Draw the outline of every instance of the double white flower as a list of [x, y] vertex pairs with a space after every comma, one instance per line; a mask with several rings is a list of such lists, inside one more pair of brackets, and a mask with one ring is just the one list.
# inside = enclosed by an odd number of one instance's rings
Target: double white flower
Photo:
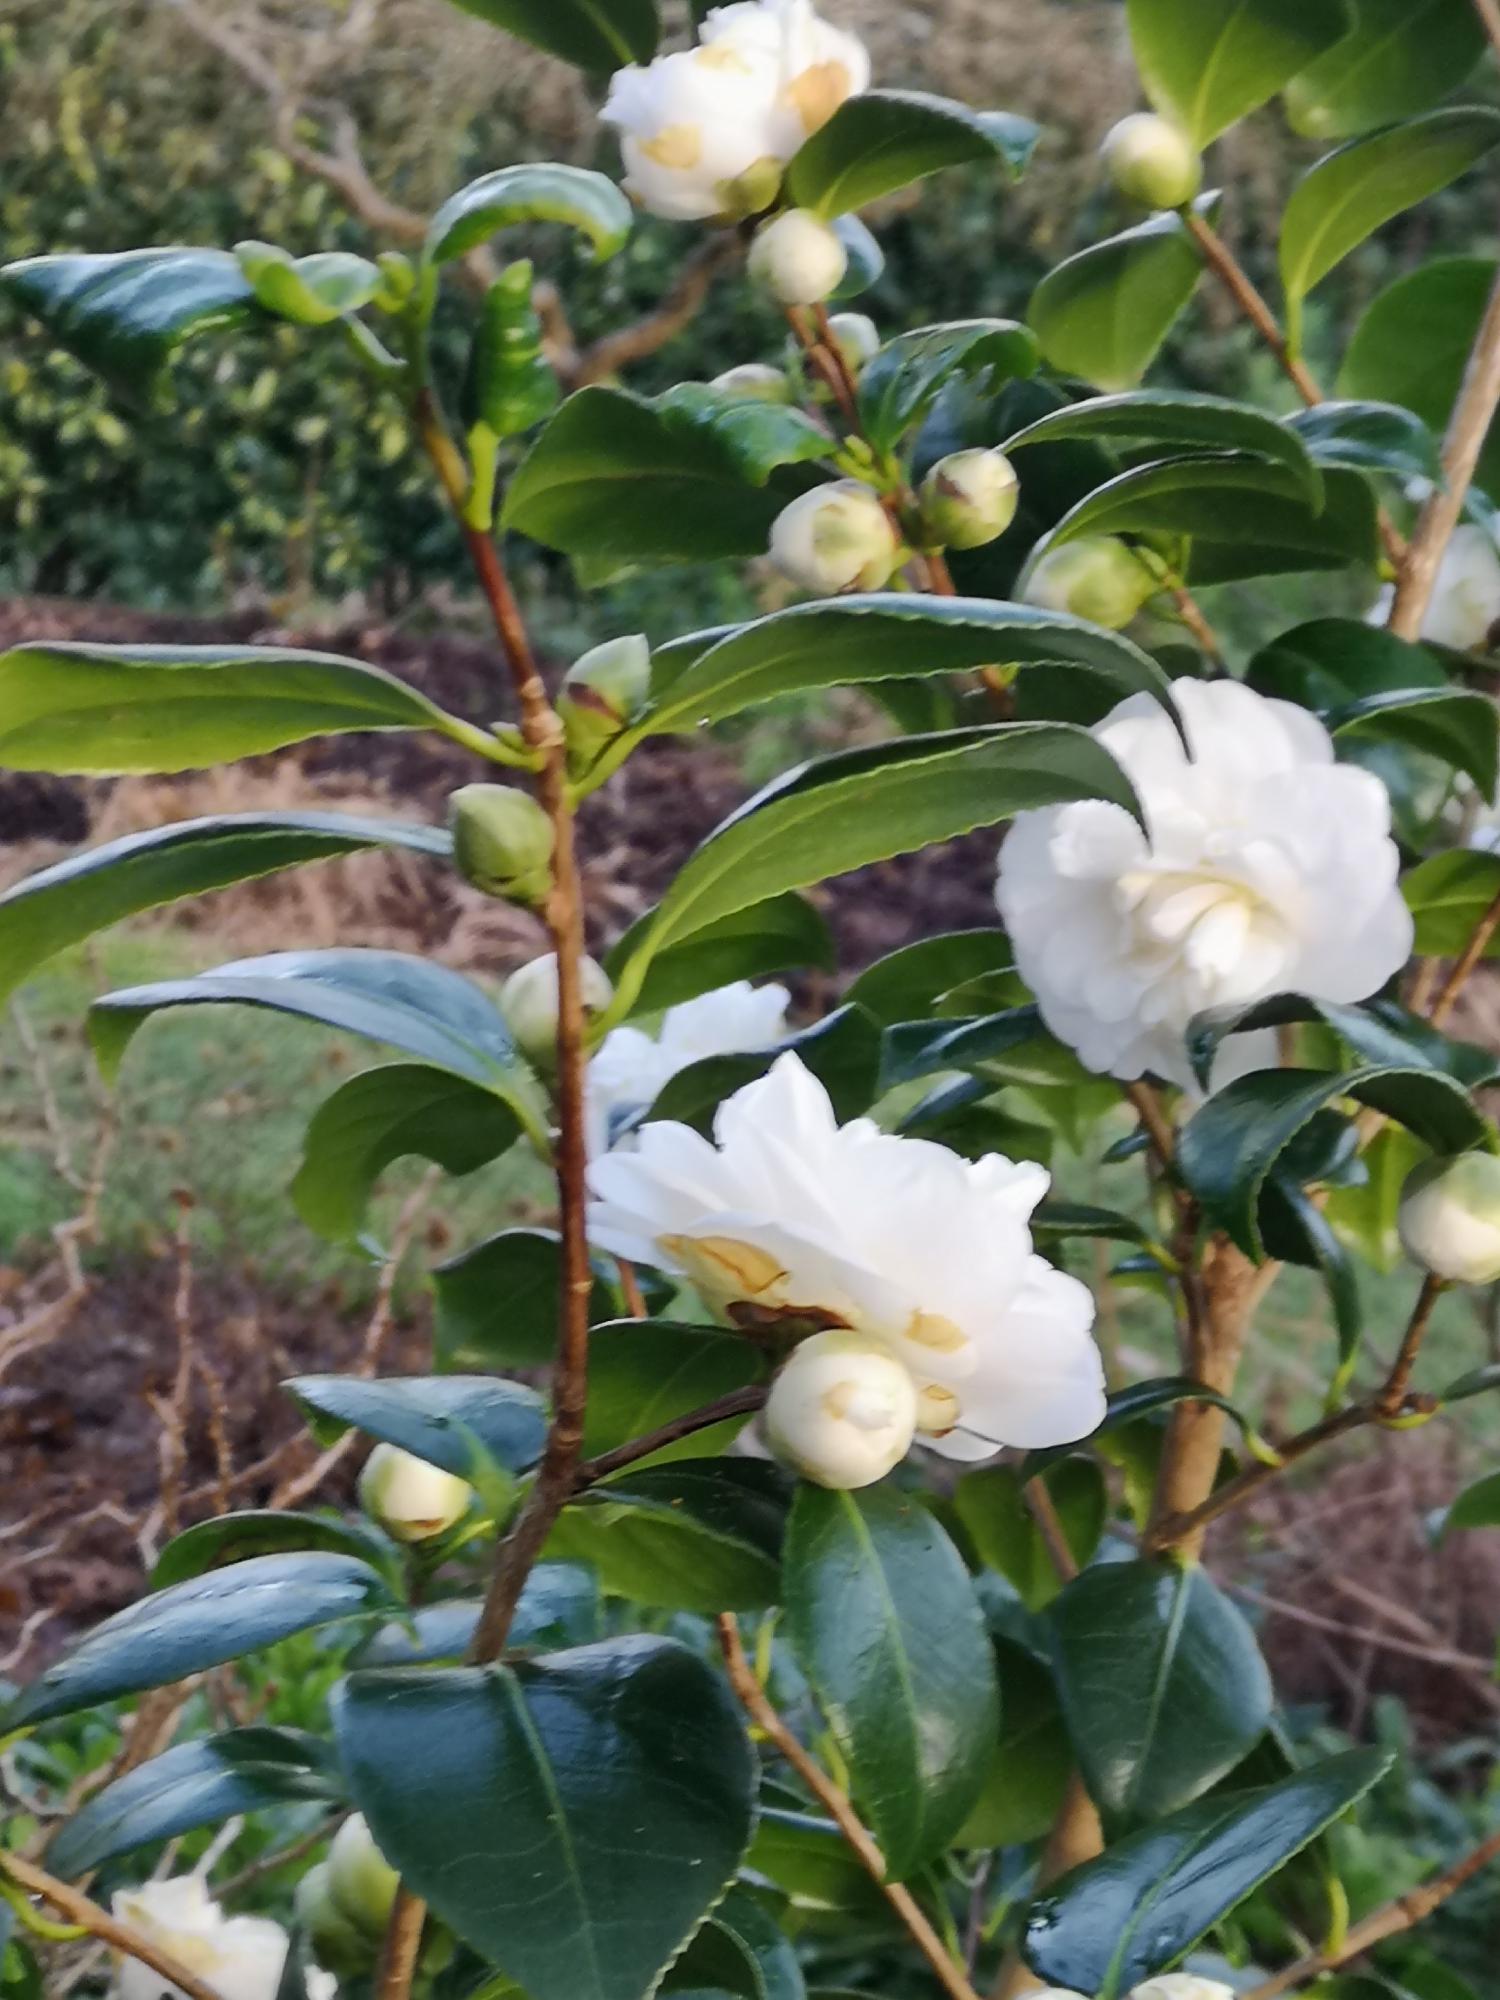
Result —
[[[165, 1950], [186, 1969], [198, 1974], [224, 2000], [276, 2000], [290, 1943], [286, 1931], [272, 1919], [248, 1916], [226, 1917], [198, 1874], [143, 1884], [139, 1889], [117, 1892], [111, 1901], [115, 1917]], [[160, 1975], [133, 1958], [121, 1958], [116, 1975], [114, 2000], [187, 2000], [180, 1987], [166, 1984]]]
[[671, 1078], [700, 1059], [766, 1050], [785, 1038], [790, 995], [784, 986], [772, 983], [758, 988], [743, 979], [667, 1009], [654, 1035], [629, 1025], [611, 1030], [589, 1062], [586, 1085], [590, 1156], [606, 1151], [625, 1117], [648, 1108]]
[[615, 74], [601, 116], [619, 130], [628, 188], [652, 213], [680, 221], [754, 213], [773, 200], [786, 162], [849, 96], [863, 92], [870, 80], [870, 60], [860, 40], [820, 19], [809, 0], [740, 0], [709, 12], [696, 47], [659, 57], [646, 67], [632, 65]]
[[[1300, 707], [1266, 698], [1235, 682], [1182, 679], [1172, 689], [1191, 744], [1190, 758], [1164, 709], [1147, 695], [1127, 699], [1093, 731], [1134, 782], [1148, 831], [1116, 805], [1089, 800], [1020, 815], [1003, 844], [996, 897], [1022, 973], [1048, 1026], [1093, 1071], [1132, 1080], [1148, 1072], [1188, 1089], [1194, 1085], [1183, 1032], [1198, 1012], [1291, 992], [1330, 1002], [1357, 1002], [1375, 994], [1408, 959], [1413, 941], [1412, 919], [1399, 893], [1388, 794], [1373, 774], [1335, 762], [1332, 742], [1321, 722]], [[1276, 1061], [1269, 1031], [1229, 1039], [1214, 1080]]]
[[[795, 1055], [786, 1054], [760, 1079], [722, 1103], [712, 1143], [686, 1126], [663, 1121], [642, 1127], [635, 1151], [595, 1160], [589, 1171], [591, 1240], [606, 1251], [684, 1276], [722, 1321], [748, 1327], [795, 1319], [859, 1334], [883, 1365], [863, 1387], [858, 1368], [830, 1377], [816, 1339], [795, 1350], [782, 1379], [795, 1384], [800, 1364], [834, 1459], [842, 1457], [846, 1424], [879, 1436], [877, 1478], [916, 1435], [950, 1458], [975, 1461], [1006, 1445], [1033, 1447], [1074, 1441], [1095, 1430], [1105, 1411], [1102, 1366], [1092, 1337], [1093, 1301], [1086, 1287], [1034, 1255], [1028, 1219], [1049, 1184], [1045, 1170], [992, 1155], [970, 1164], [938, 1144], [885, 1134], [868, 1118], [839, 1127], [826, 1092]], [[914, 1394], [906, 1413], [885, 1372], [892, 1359], [908, 1373]], [[819, 1476], [804, 1425], [794, 1455], [811, 1476]], [[829, 1476], [827, 1484], [858, 1484], [863, 1479]]]

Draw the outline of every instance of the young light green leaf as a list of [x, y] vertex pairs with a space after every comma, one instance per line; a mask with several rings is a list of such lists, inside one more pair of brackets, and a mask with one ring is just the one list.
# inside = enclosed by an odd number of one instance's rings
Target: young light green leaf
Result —
[[575, 166], [529, 162], [498, 169], [474, 180], [448, 198], [431, 219], [422, 253], [426, 263], [439, 266], [466, 254], [503, 229], [521, 223], [552, 222], [569, 225], [590, 240], [597, 262], [613, 256], [625, 243], [634, 220], [630, 202], [618, 186], [602, 174]]
[[334, 1694], [334, 1731], [354, 1796], [383, 1852], [445, 1924], [539, 2000], [644, 2000], [732, 1880], [751, 1836], [757, 1765], [738, 1709], [723, 1679], [686, 1647], [670, 1640], [639, 1635], [506, 1666], [359, 1672]]
[[1292, 127], [1308, 137], [1324, 140], [1346, 137], [1429, 110], [1465, 81], [1480, 59], [1485, 46], [1484, 26], [1471, 0], [1349, 0], [1351, 19], [1348, 33], [1289, 83], [1284, 103]]
[[1203, 269], [1199, 254], [1180, 217], [1164, 213], [1076, 254], [1054, 267], [1038, 284], [1028, 307], [1028, 320], [1050, 365], [1059, 372], [1076, 375], [1108, 392], [1130, 389], [1146, 372], [1196, 288]]
[[1263, 458], [1281, 464], [1302, 481], [1310, 500], [1316, 502], [1322, 485], [1305, 440], [1289, 426], [1244, 403], [1222, 397], [1186, 391], [1142, 390], [1091, 399], [1064, 407], [1026, 426], [1007, 440], [1002, 448], [1008, 453], [1061, 439], [1126, 440], [1140, 443], [1210, 448]]
[[1146, 90], [1157, 109], [1173, 117], [1199, 149], [1266, 102], [1302, 70], [1342, 39], [1348, 23], [1340, 0], [1190, 0], [1127, 0], [1127, 18], [1132, 45]]
[[379, 847], [398, 847], [444, 859], [452, 853], [447, 831], [411, 823], [362, 819], [333, 814], [288, 812], [229, 815], [185, 821], [127, 836], [37, 871], [0, 895], [0, 1000], [53, 954], [131, 915], [233, 883], [252, 880], [315, 860]]
[[[1463, 952], [1500, 890], [1500, 853], [1477, 850], [1453, 850], [1422, 861], [1404, 877], [1401, 884], [1404, 897], [1413, 914], [1416, 930], [1414, 949], [1420, 956], [1453, 957]], [[1500, 936], [1492, 936], [1485, 945], [1484, 957], [1500, 956]]]
[[657, 0], [453, 0], [461, 9], [551, 54], [602, 76], [632, 62], [648, 62], [656, 52], [660, 29]]
[[1016, 179], [1023, 172], [1040, 133], [1031, 121], [1005, 112], [978, 112], [956, 101], [911, 91], [877, 90], [848, 98], [793, 158], [788, 173], [788, 190], [796, 204], [830, 219], [867, 205], [941, 169], [973, 161], [999, 159]]
[[1303, 300], [1340, 261], [1383, 224], [1452, 183], [1500, 142], [1500, 113], [1476, 106], [1440, 110], [1355, 140], [1319, 161], [1297, 184], [1284, 210], [1279, 249], [1280, 270], [1287, 303], [1287, 336], [1293, 351], [1299, 349]]

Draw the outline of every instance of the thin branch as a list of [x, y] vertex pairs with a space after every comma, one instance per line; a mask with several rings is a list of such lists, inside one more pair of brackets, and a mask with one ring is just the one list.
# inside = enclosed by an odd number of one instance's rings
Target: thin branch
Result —
[[1028, 1482], [1024, 1490], [1025, 1502], [1046, 1547], [1051, 1561], [1061, 1582], [1069, 1582], [1078, 1576], [1079, 1568], [1055, 1504], [1043, 1478], [1038, 1477]]
[[1470, 976], [1484, 956], [1500, 925], [1500, 896], [1497, 896], [1480, 919], [1458, 959], [1454, 963], [1431, 1005], [1428, 1017], [1434, 1026], [1440, 1027], [1445, 1024]]
[[1500, 1832], [1496, 1832], [1433, 1881], [1403, 1895], [1351, 1927], [1335, 1951], [1314, 1953], [1246, 1992], [1242, 2000], [1274, 2000], [1322, 1974], [1347, 1965], [1387, 1939], [1407, 1931], [1425, 1919], [1493, 1861], [1500, 1858]]
[[1123, 1094], [1136, 1112], [1159, 1166], [1165, 1171], [1171, 1171], [1175, 1149], [1175, 1135], [1154, 1087], [1143, 1080], [1125, 1083]]
[[757, 1385], [730, 1392], [713, 1402], [670, 1421], [649, 1434], [634, 1438], [604, 1454], [577, 1463], [572, 1491], [580, 1491], [689, 1436], [740, 1415], [751, 1414], [763, 1407], [769, 1391]]
[[564, 374], [570, 388], [579, 388], [600, 381], [653, 354], [687, 328], [697, 316], [718, 278], [738, 265], [744, 252], [740, 239], [733, 232], [712, 235], [681, 266], [673, 282], [658, 304], [640, 319], [604, 335], [582, 350], [571, 373]]
[[69, 1922], [89, 1931], [93, 1936], [145, 1966], [193, 2000], [222, 2000], [220, 1993], [146, 1935], [121, 1922], [77, 1890], [60, 1881], [15, 1853], [0, 1851], [0, 1871], [27, 1892], [41, 1898]]
[[844, 1792], [827, 1775], [794, 1734], [769, 1699], [746, 1656], [734, 1616], [724, 1612], [716, 1621], [729, 1682], [753, 1723], [791, 1765], [839, 1829], [846, 1843], [869, 1873], [952, 2000], [979, 2000], [974, 1988], [908, 1890], [888, 1878], [883, 1856]]
[[1441, 459], [1443, 478], [1426, 501], [1400, 571], [1387, 629], [1409, 642], [1418, 639], [1432, 597], [1442, 559], [1459, 520], [1487, 436], [1500, 403], [1500, 282], [1497, 278], [1479, 328], [1445, 438]]
[[1446, 1281], [1429, 1274], [1425, 1278], [1396, 1359], [1385, 1384], [1374, 1401], [1372, 1412], [1377, 1421], [1390, 1422], [1400, 1417], [1408, 1405], [1410, 1381], [1438, 1299], [1446, 1288]]

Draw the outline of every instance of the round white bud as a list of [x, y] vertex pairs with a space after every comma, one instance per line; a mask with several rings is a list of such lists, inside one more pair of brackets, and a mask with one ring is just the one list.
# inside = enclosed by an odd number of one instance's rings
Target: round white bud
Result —
[[1018, 479], [1010, 460], [999, 450], [976, 448], [952, 453], [939, 460], [926, 475], [921, 494], [923, 527], [935, 544], [963, 550], [984, 546], [1005, 532], [1016, 515], [1019, 499]]
[[1134, 1987], [1128, 2000], [1234, 2000], [1233, 1989], [1224, 1982], [1191, 1973], [1173, 1972], [1156, 1976]]
[[867, 315], [855, 311], [831, 315], [829, 327], [847, 369], [856, 379], [881, 346], [881, 339], [874, 321]]
[[399, 1542], [412, 1543], [441, 1534], [458, 1522], [468, 1510], [473, 1492], [467, 1481], [384, 1441], [373, 1448], [359, 1477], [359, 1496], [362, 1507]]
[[826, 300], [840, 284], [847, 270], [848, 255], [842, 240], [830, 226], [808, 210], [793, 209], [778, 216], [758, 229], [747, 261], [751, 277], [784, 306], [806, 306]]
[[855, 590], [878, 590], [886, 584], [900, 557], [901, 543], [895, 528], [875, 492], [856, 481], [846, 480], [820, 485], [786, 506], [772, 527], [770, 557], [784, 575], [814, 595], [830, 595]]
[[1128, 116], [1115, 125], [1104, 141], [1100, 154], [1117, 188], [1129, 198], [1151, 209], [1177, 209], [1195, 197], [1203, 180], [1203, 163], [1186, 134], [1170, 121], [1154, 113], [1142, 112]]
[[1125, 542], [1110, 536], [1084, 537], [1044, 553], [1027, 580], [1023, 592], [1024, 601], [1039, 608], [1067, 613], [1108, 629], [1120, 629], [1126, 626], [1158, 588], [1145, 566], [1134, 557]]
[[328, 1893], [336, 1910], [352, 1925], [377, 1939], [383, 1937], [399, 1884], [399, 1875], [377, 1848], [363, 1815], [354, 1814], [341, 1825], [331, 1844], [326, 1863]]
[[1469, 1152], [1450, 1159], [1432, 1159], [1415, 1168], [1406, 1181], [1398, 1213], [1398, 1229], [1402, 1243], [1413, 1260], [1438, 1279], [1478, 1286], [1500, 1280], [1500, 1158], [1486, 1152]]
[[795, 1348], [772, 1385], [765, 1411], [766, 1437], [774, 1453], [804, 1477], [825, 1487], [843, 1490], [867, 1486], [885, 1476], [902, 1459], [914, 1440], [918, 1413], [918, 1392], [909, 1371], [890, 1351], [860, 1335], [839, 1329], [812, 1335]]
[[[547, 1066], [556, 1056], [558, 1016], [558, 977], [556, 953], [546, 953], [530, 961], [508, 977], [500, 990], [499, 1005], [517, 1045], [535, 1061]], [[603, 1011], [613, 997], [613, 985], [603, 968], [592, 957], [583, 958], [580, 965], [583, 1007], [587, 1016]]]
[[793, 399], [792, 386], [783, 370], [770, 363], [741, 363], [710, 380], [709, 387], [739, 399], [779, 404], [790, 403]]

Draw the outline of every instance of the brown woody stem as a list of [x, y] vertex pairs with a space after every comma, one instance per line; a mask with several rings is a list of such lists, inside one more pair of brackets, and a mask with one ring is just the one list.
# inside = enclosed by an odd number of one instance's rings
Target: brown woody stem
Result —
[[1484, 956], [1500, 925], [1500, 896], [1497, 896], [1480, 919], [1459, 957], [1454, 963], [1431, 1005], [1428, 1016], [1434, 1026], [1441, 1027], [1445, 1024], [1470, 976]]
[[752, 1414], [764, 1405], [768, 1392], [765, 1387], [757, 1385], [727, 1393], [713, 1402], [670, 1421], [654, 1431], [592, 1458], [580, 1460], [575, 1469], [573, 1491], [580, 1491], [689, 1436], [740, 1415]]
[[0, 1873], [26, 1892], [46, 1902], [65, 1919], [126, 1956], [134, 1959], [193, 2000], [222, 2000], [217, 1991], [149, 1937], [115, 1918], [78, 1890], [58, 1880], [19, 1855], [7, 1852], [0, 1856]]

